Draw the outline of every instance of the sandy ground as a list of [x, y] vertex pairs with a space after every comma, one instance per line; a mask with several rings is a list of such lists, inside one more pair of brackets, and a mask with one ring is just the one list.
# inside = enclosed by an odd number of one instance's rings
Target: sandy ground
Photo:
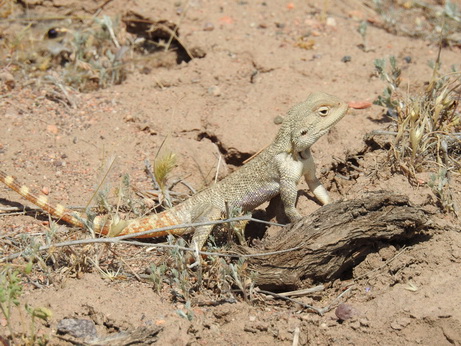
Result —
[[[31, 1], [29, 10], [42, 15], [92, 15], [100, 7], [99, 15], [120, 16], [128, 9], [156, 20], [165, 19], [179, 24], [180, 39], [189, 47], [195, 47], [206, 53], [204, 57], [177, 64], [165, 56], [165, 63], [158, 63], [156, 56], [130, 64], [126, 78], [121, 84], [84, 93], [68, 87], [65, 99], [55, 85], [15, 74], [15, 88], [7, 88], [4, 76], [0, 104], [0, 168], [36, 190], [48, 189], [51, 199], [69, 205], [86, 205], [98, 184], [102, 169], [113, 156], [115, 162], [108, 181], [117, 188], [122, 174], [129, 173], [132, 186], [142, 191], [152, 189], [144, 170], [144, 159], [154, 160], [160, 149], [173, 152], [179, 157], [171, 179], [184, 179], [197, 190], [232, 172], [247, 158], [271, 142], [278, 128], [273, 120], [315, 91], [325, 91], [348, 101], [373, 102], [386, 86], [375, 74], [373, 60], [394, 55], [402, 69], [402, 84], [415, 91], [429, 81], [432, 71], [426, 62], [437, 57], [438, 46], [426, 40], [391, 34], [372, 25], [367, 28], [367, 52], [357, 46], [364, 42], [357, 29], [362, 20], [377, 21], [378, 14], [358, 1], [331, 2], [323, 19], [322, 10], [327, 1], [225, 1], [191, 0], [186, 3], [151, 0], [98, 2], [61, 0], [57, 1]], [[159, 327], [157, 340], [160, 344], [257, 345], [278, 344], [291, 345], [297, 336], [300, 344], [392, 344], [461, 345], [461, 294], [460, 289], [461, 236], [457, 219], [433, 206], [434, 218], [446, 226], [445, 230], [428, 234], [424, 239], [405, 244], [389, 244], [356, 265], [349, 277], [328, 284], [324, 291], [300, 299], [305, 303], [323, 306], [330, 304], [354, 278], [380, 267], [371, 278], [359, 280], [339, 302], [346, 303], [354, 309], [353, 318], [339, 322], [333, 310], [321, 317], [296, 305], [275, 300], [246, 302], [237, 294], [233, 301], [210, 304], [197, 303], [217, 299], [198, 292], [190, 309], [174, 296], [166, 283], [159, 293], [149, 281], [138, 281], [132, 276], [107, 281], [94, 267], [66, 272], [67, 264], [49, 263], [41, 279], [25, 280], [21, 304], [48, 307], [54, 315], [47, 323], [37, 322], [37, 335], [48, 335], [51, 344], [69, 344], [56, 336], [57, 323], [66, 317], [94, 320], [98, 336], [141, 327]], [[388, 129], [392, 122], [381, 107], [373, 106], [362, 110], [353, 110], [333, 129], [316, 143], [313, 149], [319, 175], [334, 199], [353, 199], [375, 190], [388, 190], [406, 194], [416, 205], [435, 198], [427, 185], [428, 173], [421, 173], [422, 186], [413, 187], [403, 175], [391, 172], [387, 164], [387, 154], [378, 149], [358, 156], [355, 179], [336, 185], [332, 183], [332, 166], [363, 151], [365, 133]], [[143, 248], [100, 248], [102, 264], [117, 263], [123, 273], [143, 273], [152, 261]], [[1, 241], [9, 242], [9, 234], [41, 234], [50, 228], [46, 218], [30, 215], [2, 215], [0, 221]], [[443, 72], [460, 62], [460, 47], [442, 49]], [[0, 187], [1, 202], [6, 206], [26, 203], [11, 190]], [[300, 197], [297, 207], [303, 215], [320, 208], [312, 199]], [[81, 238], [81, 231], [61, 225], [57, 232]], [[14, 324], [19, 333], [27, 323], [15, 315]], [[459, 176], [454, 176], [454, 196], [460, 198]], [[10, 243], [4, 243], [1, 252], [14, 252]], [[8, 335], [3, 318], [0, 324], [0, 335]], [[190, 321], [177, 311], [193, 312]], [[11, 65], [1, 65], [2, 73], [11, 72]], [[185, 186], [178, 185], [175, 190], [187, 194]], [[3, 35], [11, 35], [11, 29], [3, 26]]]

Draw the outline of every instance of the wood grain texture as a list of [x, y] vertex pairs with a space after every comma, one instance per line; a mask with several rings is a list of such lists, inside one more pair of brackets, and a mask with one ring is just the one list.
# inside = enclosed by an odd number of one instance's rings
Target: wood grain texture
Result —
[[[249, 267], [258, 273], [256, 284], [264, 289], [296, 289], [301, 287], [301, 282], [308, 279], [330, 281], [335, 279], [361, 261], [367, 254], [379, 250], [378, 243], [388, 241], [396, 241], [410, 238], [429, 227], [429, 219], [427, 214], [421, 209], [410, 204], [406, 196], [392, 194], [387, 192], [371, 193], [364, 198], [333, 203], [323, 207], [296, 223], [281, 231], [279, 236], [267, 240], [263, 245], [265, 251], [280, 251], [293, 248], [296, 250], [279, 254], [249, 259]], [[261, 248], [257, 249], [241, 248], [247, 254], [261, 252]]]

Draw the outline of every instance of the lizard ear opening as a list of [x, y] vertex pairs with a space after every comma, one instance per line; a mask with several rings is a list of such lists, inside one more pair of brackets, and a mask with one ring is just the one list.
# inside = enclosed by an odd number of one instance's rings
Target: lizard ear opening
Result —
[[323, 117], [327, 116], [329, 114], [330, 110], [330, 108], [326, 106], [321, 106], [323, 107], [319, 107], [318, 112], [319, 115]]

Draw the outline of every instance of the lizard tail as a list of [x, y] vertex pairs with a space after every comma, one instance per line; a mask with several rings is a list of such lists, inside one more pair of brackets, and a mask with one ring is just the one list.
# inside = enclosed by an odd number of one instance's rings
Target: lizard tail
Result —
[[149, 238], [165, 236], [171, 233], [176, 235], [180, 235], [185, 233], [188, 229], [176, 229], [173, 231], [161, 231], [138, 236], [134, 234], [141, 232], [164, 227], [174, 226], [182, 223], [183, 216], [182, 215], [184, 207], [175, 207], [160, 213], [136, 219], [126, 220], [122, 220], [117, 217], [100, 216], [96, 216], [91, 222], [80, 213], [68, 209], [60, 204], [53, 205], [49, 203], [48, 197], [42, 194], [38, 195], [32, 193], [28, 187], [21, 184], [13, 177], [0, 170], [0, 181], [17, 193], [52, 216], [71, 225], [81, 228], [91, 227], [96, 234], [111, 236], [120, 236], [133, 234], [133, 238]]
[[28, 187], [17, 182], [15, 178], [11, 176], [0, 170], [0, 181], [2, 182], [11, 189], [16, 192], [29, 201], [54, 217], [75, 226], [84, 228], [85, 227], [84, 223], [80, 220], [81, 216], [79, 213], [71, 211], [60, 204], [52, 205], [48, 202], [48, 197], [42, 194], [38, 195], [33, 194]]

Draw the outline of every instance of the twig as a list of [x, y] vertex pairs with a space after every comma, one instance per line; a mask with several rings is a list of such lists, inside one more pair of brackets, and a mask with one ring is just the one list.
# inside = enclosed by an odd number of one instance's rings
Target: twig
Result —
[[65, 88], [62, 84], [55, 80], [54, 79], [54, 84], [59, 87], [59, 88], [64, 95], [67, 100], [67, 101], [69, 105], [72, 109], [76, 109], [77, 107], [73, 99], [69, 94]]
[[272, 292], [258, 289], [257, 292], [273, 296], [273, 297], [292, 302], [302, 306], [302, 307], [312, 310], [316, 312], [322, 317], [324, 312], [321, 311], [324, 309], [319, 309], [315, 307], [304, 303], [282, 295]]
[[57, 15], [55, 16], [47, 16], [41, 17], [27, 18], [23, 17], [13, 18], [1, 18], [0, 22], [12, 23], [10, 22], [34, 22], [43, 21], [45, 22], [50, 21], [54, 21], [70, 19], [77, 21], [92, 18], [88, 16], [61, 16]]
[[[69, 241], [41, 246], [36, 251], [40, 252], [45, 251], [51, 248], [57, 248], [61, 247], [103, 243], [124, 244], [128, 245], [149, 247], [151, 248], [146, 250], [149, 251], [154, 248], [171, 249], [175, 249], [183, 251], [195, 252], [195, 249], [178, 245], [160, 244], [153, 244], [136, 241], [131, 241], [121, 240], [116, 237], [112, 238], [95, 238]], [[279, 251], [264, 253], [248, 254], [250, 255], [240, 254], [233, 254], [216, 252], [202, 251], [197, 252], [201, 255], [221, 257], [234, 258], [248, 258], [274, 255], [299, 250], [299, 247], [296, 247]], [[25, 250], [0, 258], [0, 263], [12, 260], [19, 257], [24, 254], [27, 250]]]
[[176, 39], [183, 47], [191, 59], [193, 59], [193, 57], [185, 46], [185, 45], [180, 42], [178, 37], [177, 35], [177, 31], [181, 23], [184, 18], [189, 7], [189, 0], [187, 0], [186, 4], [182, 12], [177, 25], [175, 25], [174, 30], [170, 30], [169, 28], [165, 26], [164, 30], [165, 29], [169, 29], [167, 30], [170, 31], [170, 36], [168, 41], [166, 45], [165, 46], [165, 52], [168, 51], [173, 40], [174, 39]]
[[[53, 248], [90, 244], [107, 243], [117, 243], [141, 246], [148, 246], [154, 248], [172, 248], [187, 251], [196, 251], [194, 248], [183, 247], [176, 245], [154, 244], [145, 243], [137, 241], [126, 241], [125, 239], [135, 238], [141, 235], [148, 235], [181, 228], [186, 228], [220, 224], [236, 221], [246, 220], [281, 226], [286, 226], [275, 223], [265, 221], [246, 216], [242, 216], [229, 219], [197, 223], [193, 223], [160, 228], [132, 234], [109, 238], [97, 238], [69, 241], [41, 246], [36, 250], [40, 252]], [[250, 255], [238, 254], [226, 254], [213, 252], [199, 251], [200, 255], [214, 256], [236, 258], [247, 258], [273, 255], [297, 250], [298, 248], [293, 248], [280, 251], [266, 253], [248, 254]], [[0, 262], [10, 261], [11, 260], [19, 257], [27, 251], [26, 250], [0, 258]]]
[[343, 297], [346, 293], [351, 292], [349, 291], [353, 288], [352, 286], [350, 287], [341, 293], [338, 297], [334, 299], [332, 303], [321, 309], [320, 310], [322, 315], [327, 312], [330, 311], [333, 306], [334, 305], [335, 305], [337, 301]]
[[137, 280], [137, 281], [141, 282], [142, 280], [140, 276], [134, 271], [122, 257], [119, 257], [119, 258], [125, 265], [132, 274]]
[[298, 327], [296, 327], [293, 334], [293, 341], [292, 346], [298, 346], [299, 344], [300, 328]]
[[144, 160], [145, 170], [148, 176], [151, 180], [155, 190], [160, 190], [159, 184], [158, 183], [152, 170], [152, 166], [148, 158]]
[[332, 306], [334, 306], [339, 299], [340, 299], [352, 289], [352, 287], [349, 287], [337, 297], [330, 304], [325, 307], [321, 308], [317, 308], [310, 305], [306, 304], [285, 296], [283, 293], [281, 294], [274, 293], [269, 291], [259, 290], [258, 291], [262, 293], [274, 296], [274, 297], [290, 301], [300, 305], [308, 309], [314, 310], [316, 312], [321, 316], [322, 316], [327, 312], [331, 310]]
[[178, 182], [182, 184], [190, 190], [193, 195], [197, 193], [195, 189], [188, 183], [182, 179]]
[[[217, 183], [218, 181], [219, 172], [222, 162], [222, 156], [220, 152], [219, 151], [219, 147], [218, 149], [218, 161], [216, 169], [216, 171], [214, 179], [214, 183]], [[218, 146], [215, 143], [216, 147]]]
[[103, 3], [98, 6], [97, 7], [95, 12], [102, 10], [107, 4], [113, 1], [114, 0], [105, 0]]
[[279, 295], [284, 296], [293, 296], [298, 297], [307, 295], [312, 293], [319, 292], [324, 290], [324, 285], [320, 285], [309, 288], [293, 291], [279, 293]]
[[115, 156], [110, 157], [108, 160], [106, 168], [105, 173], [101, 180], [90, 199], [89, 200], [85, 208], [85, 210], [88, 210], [91, 202], [96, 196], [98, 192], [101, 188], [109, 174], [112, 169], [115, 162]]
[[374, 130], [370, 132], [366, 135], [386, 135], [397, 136], [398, 133], [394, 131], [375, 130]]
[[[196, 194], [196, 190], [183, 180], [191, 176], [191, 174], [190, 174], [185, 177], [177, 179], [173, 181], [169, 184], [168, 190], [171, 192], [168, 193], [175, 195], [179, 195], [179, 194], [172, 191], [171, 191], [177, 184], [181, 184], [180, 183], [187, 187], [192, 193], [192, 195]], [[183, 193], [182, 195], [184, 195]]]

